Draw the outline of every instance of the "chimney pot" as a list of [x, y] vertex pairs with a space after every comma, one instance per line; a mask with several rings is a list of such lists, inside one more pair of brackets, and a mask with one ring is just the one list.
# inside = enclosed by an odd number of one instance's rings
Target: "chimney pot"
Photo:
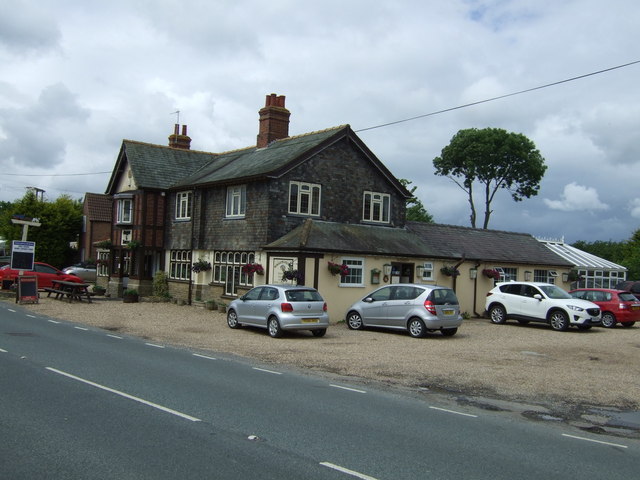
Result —
[[190, 148], [191, 138], [187, 134], [187, 126], [185, 125], [182, 126], [182, 134], [180, 135], [180, 124], [175, 124], [174, 133], [168, 137], [169, 143], [169, 147], [173, 148], [177, 148], [189, 150]]

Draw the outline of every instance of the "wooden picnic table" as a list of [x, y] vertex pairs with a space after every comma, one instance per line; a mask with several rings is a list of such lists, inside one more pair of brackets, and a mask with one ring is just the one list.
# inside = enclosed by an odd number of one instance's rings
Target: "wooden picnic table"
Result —
[[52, 280], [52, 287], [43, 289], [48, 292], [47, 298], [54, 294], [56, 299], [67, 299], [70, 303], [75, 300], [82, 301], [84, 296], [90, 304], [91, 302], [91, 296], [88, 290], [90, 284], [73, 282], [58, 280]]

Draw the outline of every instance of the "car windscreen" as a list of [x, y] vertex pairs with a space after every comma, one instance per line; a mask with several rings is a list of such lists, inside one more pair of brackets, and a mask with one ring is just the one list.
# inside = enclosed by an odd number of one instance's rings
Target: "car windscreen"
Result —
[[295, 290], [287, 290], [285, 293], [287, 301], [291, 302], [314, 301], [323, 301], [323, 299], [319, 293], [315, 290], [303, 290], [297, 289]]
[[555, 299], [569, 299], [573, 297], [564, 290], [554, 285], [541, 285], [537, 287], [543, 291], [548, 298]]

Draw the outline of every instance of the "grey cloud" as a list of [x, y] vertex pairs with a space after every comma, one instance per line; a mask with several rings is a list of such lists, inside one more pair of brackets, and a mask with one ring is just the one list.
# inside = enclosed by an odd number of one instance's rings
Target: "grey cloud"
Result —
[[20, 54], [40, 50], [48, 50], [56, 48], [61, 38], [61, 33], [53, 18], [42, 4], [18, 0], [16, 1], [0, 3], [0, 45], [4, 46], [9, 53]]

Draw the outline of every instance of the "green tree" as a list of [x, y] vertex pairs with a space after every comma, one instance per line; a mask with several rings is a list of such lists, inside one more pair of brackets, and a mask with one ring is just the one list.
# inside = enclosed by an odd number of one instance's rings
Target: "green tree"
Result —
[[543, 158], [533, 142], [522, 134], [508, 132], [498, 128], [490, 128], [480, 129], [472, 128], [458, 131], [448, 146], [443, 148], [440, 156], [432, 160], [437, 174], [449, 178], [467, 193], [471, 213], [470, 218], [472, 227], [475, 228], [477, 215], [474, 197], [474, 184], [480, 184], [485, 206], [483, 228], [487, 229], [492, 212], [491, 204], [497, 192], [502, 189], [509, 191], [513, 200], [517, 202], [538, 194], [540, 182], [547, 168]]
[[398, 179], [403, 186], [408, 189], [412, 196], [406, 201], [406, 219], [410, 221], [414, 221], [428, 223], [433, 223], [434, 221], [433, 217], [425, 208], [422, 203], [414, 194], [417, 186], [410, 187], [412, 182], [406, 179]]
[[78, 241], [82, 226], [82, 202], [65, 195], [59, 197], [53, 202], [47, 202], [38, 200], [33, 192], [27, 192], [23, 198], [14, 202], [5, 209], [0, 209], [0, 235], [7, 240], [10, 246], [12, 240], [21, 240], [23, 227], [12, 223], [11, 217], [18, 214], [33, 218], [39, 218], [41, 227], [30, 227], [28, 231], [28, 240], [36, 243], [35, 257], [37, 261], [42, 261], [58, 267], [64, 267], [73, 260], [74, 252], [69, 243]]
[[640, 229], [634, 232], [630, 240], [624, 245], [623, 254], [623, 259], [620, 263], [628, 269], [627, 275], [627, 279], [632, 280], [640, 280]]

